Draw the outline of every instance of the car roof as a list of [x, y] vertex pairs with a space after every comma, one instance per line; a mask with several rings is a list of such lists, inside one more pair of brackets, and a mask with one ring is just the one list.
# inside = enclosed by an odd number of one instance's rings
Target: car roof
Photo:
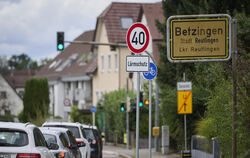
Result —
[[41, 126], [50, 125], [60, 125], [73, 126], [79, 126], [82, 124], [78, 123], [66, 122], [46, 122]]
[[42, 128], [44, 130], [50, 130], [63, 132], [71, 131], [69, 129], [61, 127], [39, 127]]
[[80, 124], [85, 128], [97, 129], [97, 126], [88, 125], [84, 124]]
[[54, 130], [50, 130], [48, 129], [43, 127], [39, 127], [39, 128], [43, 134], [49, 134], [54, 135], [58, 135], [62, 132]]
[[24, 130], [28, 128], [34, 128], [37, 127], [33, 124], [29, 123], [23, 123], [9, 122], [0, 122], [0, 128], [16, 129], [23, 129]]

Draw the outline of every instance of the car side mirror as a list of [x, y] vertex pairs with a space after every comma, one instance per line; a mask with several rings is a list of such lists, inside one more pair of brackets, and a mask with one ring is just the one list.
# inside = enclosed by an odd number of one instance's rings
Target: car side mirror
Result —
[[48, 147], [50, 151], [51, 150], [58, 150], [59, 148], [58, 144], [54, 143], [50, 143]]

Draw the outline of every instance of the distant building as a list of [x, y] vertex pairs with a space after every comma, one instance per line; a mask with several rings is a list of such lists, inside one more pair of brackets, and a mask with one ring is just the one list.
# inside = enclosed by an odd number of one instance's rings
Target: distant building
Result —
[[[97, 63], [96, 58], [94, 53], [92, 53], [91, 45], [71, 44], [61, 52], [48, 64], [41, 69], [36, 75], [36, 77], [45, 77], [48, 79], [50, 90], [50, 111], [53, 116], [59, 116], [66, 120], [69, 119], [69, 114], [71, 110], [72, 105], [77, 105], [79, 110], [81, 110], [84, 112], [89, 112], [89, 110], [92, 105], [92, 77], [97, 68]], [[74, 40], [76, 41], [93, 41], [94, 31], [86, 31]]]
[[22, 99], [18, 94], [16, 90], [12, 87], [12, 83], [8, 82], [8, 81], [5, 77], [0, 74], [0, 115], [5, 115], [10, 114], [16, 116], [23, 110], [23, 103]]
[[[155, 25], [155, 21], [157, 18], [160, 22], [164, 21], [163, 15], [162, 6], [161, 2], [155, 3], [129, 3], [113, 2], [98, 16], [96, 25], [95, 34], [94, 38], [95, 42], [106, 43], [126, 43], [126, 34], [128, 29], [132, 24], [136, 22], [140, 22], [148, 26], [152, 37], [150, 41], [148, 46], [147, 51], [153, 55], [157, 63], [159, 59], [159, 53], [158, 48], [156, 44], [163, 41], [163, 36], [158, 31]], [[136, 90], [137, 84], [136, 80], [137, 78], [137, 72], [132, 75], [126, 72], [126, 56], [132, 54], [127, 47], [104, 46], [100, 45], [95, 47], [94, 51], [97, 55], [97, 62], [98, 68], [93, 77], [93, 105], [96, 106], [99, 100], [104, 94], [112, 91], [121, 89], [126, 88], [127, 80], [128, 78], [128, 85], [130, 90], [132, 89]], [[133, 79], [129, 78], [129, 76], [133, 76]]]

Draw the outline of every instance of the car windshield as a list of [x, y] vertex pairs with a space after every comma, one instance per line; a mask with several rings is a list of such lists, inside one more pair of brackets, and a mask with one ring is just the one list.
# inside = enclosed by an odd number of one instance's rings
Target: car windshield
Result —
[[46, 141], [49, 146], [51, 143], [57, 144], [56, 136], [55, 135], [47, 134], [43, 134]]
[[19, 147], [23, 146], [28, 145], [28, 137], [26, 132], [18, 130], [2, 129], [0, 129], [0, 146], [8, 146]]
[[75, 138], [80, 138], [80, 134], [79, 129], [80, 128], [72, 126], [58, 125], [46, 125], [43, 127], [55, 127], [66, 128], [70, 130], [73, 134]]
[[87, 138], [90, 139], [94, 140], [95, 139], [94, 135], [93, 130], [88, 128], [84, 128], [85, 133]]

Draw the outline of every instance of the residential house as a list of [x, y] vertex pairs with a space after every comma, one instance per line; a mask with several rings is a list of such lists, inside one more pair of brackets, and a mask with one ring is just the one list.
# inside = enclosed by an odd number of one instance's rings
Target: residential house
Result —
[[[126, 44], [126, 34], [128, 29], [132, 24], [136, 22], [140, 22], [148, 26], [151, 33], [151, 38], [147, 51], [151, 53], [158, 62], [159, 56], [159, 52], [157, 46], [157, 42], [162, 42], [162, 36], [157, 30], [155, 23], [155, 19], [159, 19], [163, 23], [163, 14], [161, 6], [161, 2], [155, 3], [129, 3], [113, 2], [98, 16], [96, 26], [95, 34], [94, 38], [95, 42], [105, 43], [109, 43]], [[103, 95], [104, 93], [108, 93], [112, 91], [121, 89], [126, 88], [128, 78], [128, 83], [129, 89], [136, 89], [137, 85], [136, 78], [137, 80], [137, 74], [135, 73], [132, 75], [126, 72], [126, 56], [132, 54], [127, 47], [111, 46], [104, 46], [100, 45], [100, 46], [95, 47], [94, 51], [97, 55], [97, 62], [98, 68], [93, 77], [93, 92], [92, 96], [93, 104], [96, 106], [99, 100]], [[128, 76], [134, 76], [132, 79]]]
[[[90, 112], [89, 110], [92, 105], [92, 80], [93, 74], [96, 70], [97, 66], [96, 61], [96, 57], [92, 52], [91, 45], [74, 44], [70, 44], [61, 52], [48, 64], [39, 71], [36, 75], [36, 77], [47, 77], [50, 89], [50, 111], [53, 116], [59, 116], [68, 121], [72, 105], [77, 105], [79, 110], [83, 112]], [[93, 41], [94, 31], [87, 31], [82, 34], [73, 41]]]
[[4, 76], [0, 74], [0, 115], [4, 115], [9, 114], [16, 116], [22, 111], [23, 107], [23, 103], [22, 99], [18, 94], [16, 90], [11, 86], [12, 84], [8, 82], [8, 81]]

